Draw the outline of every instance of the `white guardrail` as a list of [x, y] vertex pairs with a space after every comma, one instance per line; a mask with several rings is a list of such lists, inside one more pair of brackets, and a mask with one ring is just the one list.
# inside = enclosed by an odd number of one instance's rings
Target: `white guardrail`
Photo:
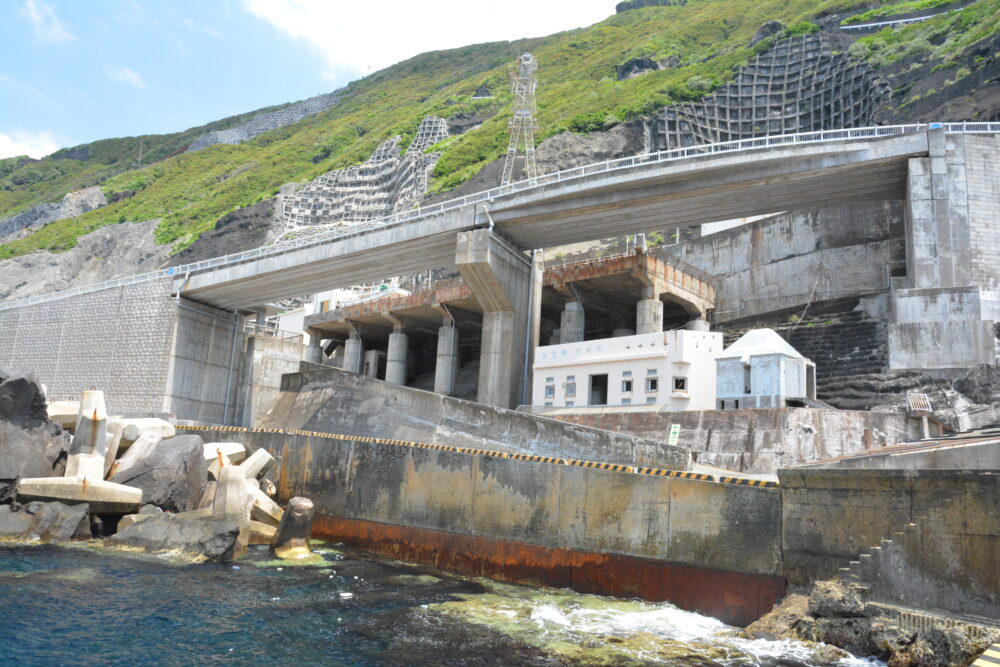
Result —
[[956, 12], [961, 12], [964, 7], [937, 13], [904, 19], [900, 19], [877, 22], [858, 24], [846, 24], [840, 25], [841, 31], [879, 29], [890, 26], [905, 25], [921, 22], [944, 15]]
[[942, 128], [949, 133], [1000, 134], [1000, 122], [966, 122], [962, 123], [926, 123], [833, 130], [769, 136], [681, 148], [615, 159], [551, 173], [405, 212], [366, 222], [347, 225], [293, 240], [156, 271], [16, 300], [0, 302], [0, 311], [28, 306], [96, 291], [172, 277], [184, 276], [211, 269], [243, 263], [370, 232], [414, 222], [432, 216], [480, 203], [486, 203], [499, 197], [526, 192], [540, 187], [593, 175], [723, 153], [727, 154], [773, 147], [889, 137]]

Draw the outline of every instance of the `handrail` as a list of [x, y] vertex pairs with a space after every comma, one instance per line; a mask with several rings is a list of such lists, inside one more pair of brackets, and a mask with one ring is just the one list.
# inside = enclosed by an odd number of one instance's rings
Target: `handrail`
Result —
[[358, 224], [340, 225], [335, 230], [325, 226], [319, 231], [308, 236], [240, 252], [133, 276], [17, 300], [0, 302], [0, 311], [17, 308], [91, 292], [179, 275], [184, 275], [285, 253], [408, 223], [479, 203], [488, 203], [497, 198], [528, 192], [552, 184], [638, 167], [663, 164], [691, 158], [751, 151], [765, 148], [897, 136], [941, 128], [950, 133], [973, 134], [1000, 134], [1000, 122], [964, 122], [960, 123], [924, 123], [829, 130], [768, 136], [680, 148], [620, 158], [550, 173], [446, 201]]
[[881, 28], [887, 26], [901, 25], [920, 22], [955, 12], [960, 12], [966, 8], [962, 7], [928, 15], [909, 18], [859, 24], [842, 24], [839, 26], [841, 30], [860, 30], [876, 28]]

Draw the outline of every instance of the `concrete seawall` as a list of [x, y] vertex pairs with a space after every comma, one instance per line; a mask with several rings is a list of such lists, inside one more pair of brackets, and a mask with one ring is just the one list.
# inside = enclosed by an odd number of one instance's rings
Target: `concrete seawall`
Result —
[[672, 447], [660, 441], [571, 424], [462, 400], [388, 383], [330, 367], [311, 367], [303, 372], [283, 375], [279, 398], [272, 409], [260, 422], [261, 428], [292, 429], [413, 441], [447, 443], [454, 446], [551, 456], [583, 458], [613, 463], [683, 470], [690, 469], [690, 453], [684, 447]]
[[[313, 532], [318, 536], [366, 548], [397, 558], [431, 564], [479, 576], [528, 583], [570, 587], [581, 591], [663, 600], [737, 624], [747, 624], [767, 611], [784, 592], [780, 538], [780, 495], [778, 489], [703, 481], [696, 474], [512, 454], [346, 436], [328, 436], [258, 430], [239, 433], [251, 448], [268, 448], [280, 461], [279, 492], [283, 499], [301, 494], [315, 501], [318, 516]], [[233, 438], [232, 430], [219, 430], [204, 437]]]

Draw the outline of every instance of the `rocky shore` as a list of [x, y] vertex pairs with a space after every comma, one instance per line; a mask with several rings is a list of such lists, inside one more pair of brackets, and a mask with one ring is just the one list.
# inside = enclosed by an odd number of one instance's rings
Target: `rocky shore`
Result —
[[994, 642], [1000, 640], [1000, 634], [977, 636], [958, 625], [952, 628], [931, 624], [925, 629], [911, 630], [888, 618], [881, 609], [866, 602], [864, 588], [854, 583], [833, 579], [814, 583], [811, 589], [790, 592], [771, 612], [746, 628], [742, 633], [746, 638], [776, 640], [786, 639], [826, 643], [858, 655], [873, 656], [887, 662], [890, 667], [967, 667]]
[[249, 452], [238, 442], [205, 442], [198, 435], [176, 435], [172, 424], [160, 419], [108, 416], [101, 391], [84, 391], [79, 402], [47, 403], [44, 388], [29, 373], [0, 370], [0, 539], [52, 543], [95, 539], [108, 548], [171, 556], [184, 562], [223, 561], [238, 559], [250, 544], [270, 545], [279, 558], [307, 558], [312, 518], [312, 502], [302, 498], [291, 498], [289, 514], [273, 499], [277, 486], [268, 476], [275, 460], [265, 449]]

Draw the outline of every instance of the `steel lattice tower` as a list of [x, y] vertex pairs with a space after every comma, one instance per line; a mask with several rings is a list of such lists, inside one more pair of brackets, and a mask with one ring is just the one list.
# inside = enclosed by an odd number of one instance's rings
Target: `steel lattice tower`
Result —
[[524, 53], [519, 57], [517, 72], [513, 77], [512, 90], [514, 98], [513, 107], [513, 116], [509, 123], [510, 137], [502, 178], [501, 185], [509, 184], [513, 180], [515, 163], [519, 148], [523, 142], [524, 150], [524, 165], [523, 169], [525, 177], [531, 179], [537, 176], [535, 157], [534, 135], [538, 127], [535, 120], [536, 107], [535, 98], [535, 91], [537, 84], [537, 62], [530, 53]]

